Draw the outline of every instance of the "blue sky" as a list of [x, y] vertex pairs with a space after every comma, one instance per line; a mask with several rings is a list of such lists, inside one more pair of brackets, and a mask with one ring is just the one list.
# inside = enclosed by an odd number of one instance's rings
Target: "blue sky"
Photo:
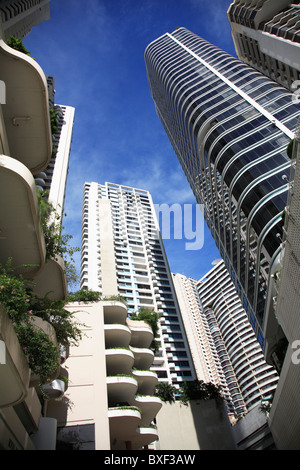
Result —
[[[103, 183], [107, 181], [149, 190], [155, 204], [194, 204], [195, 200], [174, 152], [157, 116], [148, 86], [144, 57], [145, 48], [152, 41], [166, 32], [171, 32], [178, 26], [183, 26], [235, 56], [234, 48], [226, 13], [231, 0], [85, 0], [50, 0], [50, 20], [35, 27], [23, 42], [45, 72], [55, 77], [56, 103], [75, 107], [75, 118], [65, 205], [66, 216], [64, 220], [65, 231], [73, 236], [72, 242], [73, 246], [80, 246], [81, 234], [82, 192], [85, 181]], [[199, 279], [210, 269], [212, 261], [220, 256], [208, 231], [205, 227], [203, 248], [199, 250], [185, 250], [186, 240], [171, 239], [164, 242], [171, 270]], [[76, 254], [76, 264], [79, 272], [80, 255]]]

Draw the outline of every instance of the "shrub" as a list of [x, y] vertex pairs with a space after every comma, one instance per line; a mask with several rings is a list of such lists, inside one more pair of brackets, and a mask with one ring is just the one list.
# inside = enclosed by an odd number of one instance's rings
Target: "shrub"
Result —
[[22, 348], [28, 359], [29, 365], [33, 373], [41, 377], [41, 382], [48, 379], [58, 366], [60, 354], [58, 344], [54, 344], [49, 338], [47, 334], [34, 327], [31, 321], [32, 314], [50, 323], [53, 327], [55, 331], [57, 340], [62, 346], [76, 345], [82, 337], [81, 329], [82, 325], [73, 321], [73, 313], [68, 312], [65, 308], [66, 301], [55, 301], [51, 300], [46, 296], [40, 300], [32, 291], [32, 290], [22, 278], [12, 273], [10, 267], [12, 261], [8, 261], [6, 268], [0, 265], [0, 302], [3, 306], [12, 322]]
[[87, 289], [82, 289], [73, 293], [69, 293], [68, 298], [68, 302], [77, 302], [75, 301], [82, 302], [96, 302], [100, 300], [101, 300], [101, 293]]
[[155, 339], [158, 333], [159, 327], [159, 320], [161, 316], [160, 314], [154, 311], [150, 310], [146, 308], [141, 308], [138, 313], [135, 313], [131, 314], [131, 319], [134, 320], [142, 320], [149, 324], [152, 330], [154, 338], [152, 342], [150, 347], [151, 347], [155, 353], [159, 348], [160, 346], [160, 342], [159, 342]]
[[179, 392], [178, 391], [175, 387], [167, 383], [166, 383], [160, 382], [162, 383], [158, 383], [155, 390], [156, 390], [156, 396], [158, 396], [162, 401], [167, 402], [171, 404], [171, 403], [175, 402], [175, 394]]
[[30, 51], [27, 50], [23, 43], [21, 39], [15, 38], [14, 36], [10, 36], [10, 37], [6, 42], [6, 44], [14, 49], [27, 55], [30, 55]]
[[187, 404], [191, 400], [195, 399], [199, 400], [220, 399], [222, 398], [221, 387], [214, 384], [210, 382], [206, 383], [203, 381], [193, 380], [195, 381], [184, 382], [181, 387], [180, 394], [180, 400], [183, 404]]
[[14, 327], [24, 353], [27, 357], [29, 366], [34, 373], [40, 377], [40, 383], [43, 384], [50, 381], [52, 376], [57, 369], [60, 363], [60, 354], [58, 345], [52, 342], [47, 334], [42, 331], [37, 329], [32, 324], [15, 324]]

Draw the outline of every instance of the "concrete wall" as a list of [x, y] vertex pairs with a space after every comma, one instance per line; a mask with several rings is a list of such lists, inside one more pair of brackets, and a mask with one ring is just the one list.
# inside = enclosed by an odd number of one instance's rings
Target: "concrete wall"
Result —
[[157, 417], [157, 422], [159, 438], [158, 444], [161, 450], [235, 450], [236, 448], [232, 432], [232, 428], [225, 410], [224, 403], [213, 400], [203, 401], [193, 400], [186, 406], [178, 402], [170, 404], [165, 402]]
[[71, 304], [67, 307], [69, 311], [75, 312], [74, 317], [80, 322], [86, 325], [83, 329], [83, 337], [78, 347], [71, 347], [69, 357], [63, 366], [68, 373], [69, 381], [68, 388], [63, 399], [59, 401], [48, 401], [47, 416], [57, 418], [58, 434], [67, 444], [71, 445], [72, 436], [74, 440], [74, 447], [81, 450], [87, 448], [98, 450], [106, 450], [110, 449], [107, 395], [106, 382], [105, 344], [104, 331], [103, 308], [101, 302], [82, 305], [78, 303]]
[[276, 448], [272, 435], [269, 428], [266, 415], [260, 409], [260, 405], [258, 405], [232, 427], [237, 446], [239, 450], [271, 450]]

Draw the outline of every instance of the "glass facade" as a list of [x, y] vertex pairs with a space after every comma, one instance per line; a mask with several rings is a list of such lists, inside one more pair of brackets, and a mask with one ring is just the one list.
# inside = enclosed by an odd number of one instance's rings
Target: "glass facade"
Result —
[[249, 306], [249, 315], [252, 310], [256, 319], [257, 335], [263, 330], [268, 284], [279, 254], [282, 237], [282, 214], [286, 205], [291, 162], [286, 153], [286, 148], [293, 135], [300, 109], [299, 104], [293, 102], [291, 93], [259, 72], [184, 28], [179, 28], [171, 34], [167, 33], [148, 45], [145, 52], [145, 59], [150, 88], [157, 112], [198, 202], [205, 205], [205, 219], [234, 282], [243, 302]]

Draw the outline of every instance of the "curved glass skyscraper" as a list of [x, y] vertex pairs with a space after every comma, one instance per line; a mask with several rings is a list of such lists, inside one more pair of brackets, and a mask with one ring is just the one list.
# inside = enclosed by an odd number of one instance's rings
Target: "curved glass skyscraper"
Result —
[[206, 221], [235, 284], [260, 343], [264, 346], [272, 295], [270, 287], [278, 261], [282, 236], [282, 215], [286, 205], [291, 162], [286, 152], [287, 145], [293, 137], [300, 108], [290, 92], [261, 73], [184, 28], [180, 28], [171, 33], [165, 34], [147, 46], [145, 56], [148, 78], [157, 113], [173, 146], [198, 203], [204, 204]]

